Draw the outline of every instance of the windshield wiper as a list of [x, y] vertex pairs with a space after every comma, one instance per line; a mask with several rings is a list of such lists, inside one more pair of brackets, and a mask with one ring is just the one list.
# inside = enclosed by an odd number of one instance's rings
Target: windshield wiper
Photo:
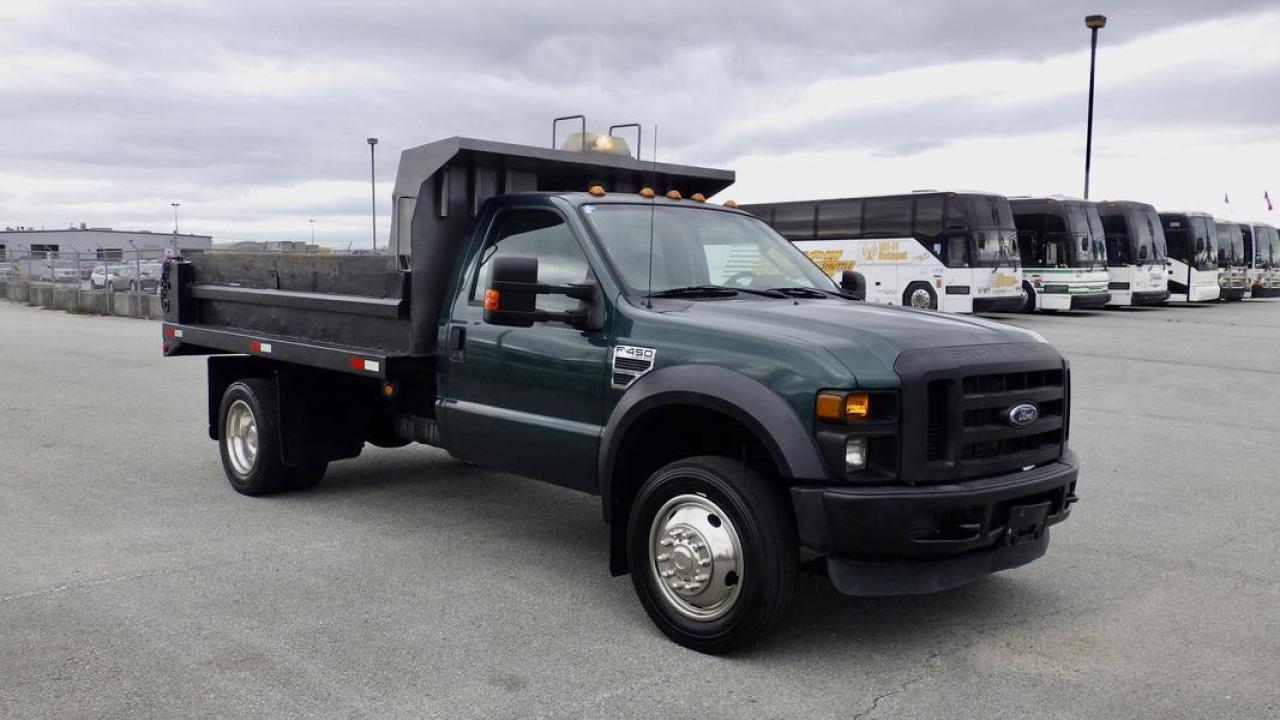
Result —
[[854, 296], [841, 292], [821, 290], [817, 288], [803, 287], [785, 287], [769, 288], [770, 291], [778, 293], [794, 298], [807, 298], [820, 299], [830, 297], [838, 297], [844, 299], [856, 299]]
[[709, 285], [698, 285], [673, 288], [648, 293], [645, 297], [652, 298], [675, 297], [729, 297], [737, 294], [737, 290], [721, 286]]

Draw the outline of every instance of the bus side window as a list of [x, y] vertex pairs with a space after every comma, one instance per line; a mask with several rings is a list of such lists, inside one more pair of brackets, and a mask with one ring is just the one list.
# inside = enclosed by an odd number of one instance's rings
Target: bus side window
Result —
[[923, 243], [927, 244], [941, 234], [943, 229], [943, 197], [939, 196], [915, 198], [914, 229], [914, 236]]

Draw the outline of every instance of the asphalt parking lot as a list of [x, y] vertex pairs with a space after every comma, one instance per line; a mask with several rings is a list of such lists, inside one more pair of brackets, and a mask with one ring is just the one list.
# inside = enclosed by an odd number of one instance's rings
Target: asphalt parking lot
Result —
[[1276, 718], [1280, 706], [1280, 300], [1228, 305], [1002, 317], [1041, 332], [1070, 357], [1073, 370], [1073, 445], [1082, 458], [1081, 500], [1071, 520], [1056, 528], [1048, 556], [1027, 567], [933, 596], [862, 600], [841, 596], [821, 577], [804, 578], [792, 616], [778, 635], [744, 653], [716, 659], [681, 649], [652, 628], [626, 578], [610, 578], [598, 501], [584, 495], [465, 465], [431, 449], [377, 450], [335, 465], [315, 491], [264, 499], [243, 498], [228, 488], [206, 430], [202, 358], [161, 359], [157, 324], [120, 318], [78, 316], [0, 302], [0, 718], [220, 717], [663, 718]]

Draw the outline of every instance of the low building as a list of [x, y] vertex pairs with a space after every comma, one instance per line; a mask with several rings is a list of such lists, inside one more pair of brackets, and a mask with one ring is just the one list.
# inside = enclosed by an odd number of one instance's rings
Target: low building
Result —
[[124, 231], [107, 228], [82, 227], [57, 230], [41, 230], [6, 228], [0, 232], [0, 257], [21, 258], [39, 255], [52, 259], [94, 258], [108, 260], [116, 260], [133, 255], [137, 251], [146, 251], [147, 255], [163, 255], [164, 250], [172, 247], [175, 241], [179, 250], [205, 250], [212, 247], [212, 236], [183, 233], [155, 233], [148, 231]]

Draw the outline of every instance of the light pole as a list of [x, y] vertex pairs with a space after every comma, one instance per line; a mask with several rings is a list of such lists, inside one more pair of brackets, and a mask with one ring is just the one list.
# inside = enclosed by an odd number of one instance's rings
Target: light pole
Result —
[[172, 245], [172, 256], [176, 257], [178, 254], [178, 209], [181, 203], [174, 202], [170, 204], [174, 210], [174, 225]]
[[1085, 18], [1085, 24], [1091, 31], [1091, 50], [1089, 84], [1085, 167], [1084, 188], [1084, 199], [1089, 199], [1089, 178], [1091, 161], [1095, 76], [1097, 40], [1098, 31], [1106, 25], [1106, 17], [1102, 15], [1090, 15]]
[[366, 138], [370, 148], [371, 186], [371, 205], [372, 227], [372, 241], [373, 249], [376, 253], [376, 182], [374, 152], [378, 139], [374, 137]]
[[311, 243], [314, 247], [315, 241], [315, 225], [314, 227], [315, 219], [309, 219], [310, 226], [311, 232]]

